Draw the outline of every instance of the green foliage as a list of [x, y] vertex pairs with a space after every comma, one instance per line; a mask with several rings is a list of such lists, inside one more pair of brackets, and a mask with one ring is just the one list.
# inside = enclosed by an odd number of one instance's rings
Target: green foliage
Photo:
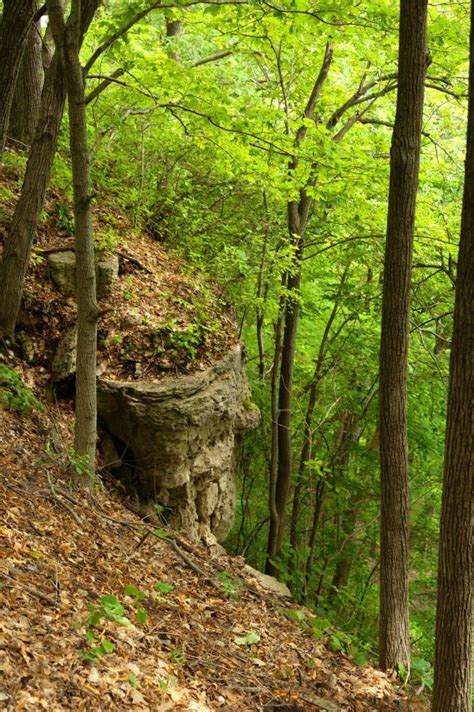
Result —
[[90, 466], [89, 459], [88, 455], [82, 455], [78, 453], [73, 447], [66, 448], [66, 455], [68, 467], [79, 477], [90, 477]]
[[58, 228], [65, 231], [69, 235], [74, 235], [75, 230], [75, 226], [74, 217], [68, 205], [68, 204], [60, 202], [57, 207], [57, 222]]
[[169, 659], [174, 663], [178, 665], [187, 665], [187, 660], [183, 651], [183, 646], [179, 646], [171, 651], [168, 655]]
[[0, 400], [4, 407], [12, 410], [22, 416], [27, 416], [35, 409], [43, 411], [45, 406], [36, 398], [31, 390], [23, 382], [20, 376], [13, 370], [8, 367], [4, 364], [0, 363]]
[[137, 678], [133, 673], [129, 673], [128, 676], [128, 680], [131, 686], [136, 689], [140, 686], [140, 684]]
[[239, 597], [239, 592], [240, 582], [232, 576], [233, 575], [226, 571], [218, 571], [216, 575], [220, 582], [220, 586], [229, 598], [236, 599]]
[[92, 605], [89, 608], [89, 615], [87, 619], [88, 626], [97, 626], [103, 618], [105, 618], [121, 625], [130, 625], [130, 620], [124, 615], [125, 611], [124, 607], [115, 595], [104, 595], [99, 600], [99, 604], [97, 607]]
[[[358, 6], [350, 0], [321, 4], [322, 22], [310, 14], [315, 9], [306, 0], [274, 12], [256, 3], [179, 10], [187, 31], [172, 40], [164, 38], [162, 19], [152, 13], [106, 52], [100, 62], [103, 75], [127, 66], [127, 88], [112, 83], [95, 101], [90, 136], [95, 152], [93, 175], [98, 192], [112, 197], [115, 206], [158, 241], [185, 255], [202, 292], [199, 301], [167, 294], [176, 311], [157, 328], [150, 327], [151, 355], [198, 358], [207, 339], [223, 327], [212, 317], [215, 292], [207, 287], [201, 270], [219, 281], [225, 301], [233, 304], [248, 352], [247, 367], [255, 403], [263, 415], [260, 429], [246, 436], [239, 457], [239, 492], [236, 521], [225, 545], [233, 553], [245, 555], [250, 564], [263, 569], [268, 535], [268, 477], [271, 448], [271, 382], [276, 323], [282, 298], [293, 297], [300, 306], [294, 377], [292, 497], [298, 485], [301, 499], [291, 542], [288, 535], [275, 567], [296, 598], [318, 613], [311, 621], [297, 609], [287, 615], [338, 650], [351, 651], [357, 661], [371, 657], [377, 635], [379, 532], [379, 475], [377, 433], [377, 383], [382, 271], [390, 142], [396, 95], [385, 78], [396, 72], [398, 5], [378, 0]], [[440, 349], [441, 342], [447, 346], [452, 329], [453, 283], [462, 183], [467, 26], [463, 3], [430, 5], [430, 51], [445, 92], [427, 86], [423, 147], [414, 257], [409, 396], [411, 567], [418, 575], [411, 585], [412, 614], [411, 629], [416, 655], [428, 662], [432, 656], [437, 544], [449, 348]], [[313, 200], [307, 229], [301, 292], [289, 294], [280, 277], [294, 267], [295, 253], [287, 227], [287, 204], [306, 187]], [[107, 5], [86, 38], [85, 52], [95, 48], [141, 6], [142, 2]], [[324, 45], [331, 38], [335, 46], [334, 58], [318, 100], [314, 121], [302, 115], [322, 63]], [[53, 185], [71, 186], [64, 131], [53, 172]], [[382, 93], [336, 117], [365, 82]], [[113, 218], [96, 232], [99, 249], [116, 249]], [[220, 585], [228, 596], [238, 595], [239, 584], [226, 572], [219, 572]], [[130, 275], [123, 298], [133, 303], [143, 297]], [[225, 47], [232, 51], [219, 62], [198, 63]], [[260, 369], [255, 320], [259, 317], [264, 359]], [[133, 347], [128, 338], [113, 334], [125, 357]], [[310, 539], [317, 502], [323, 504], [313, 543]], [[69, 234], [71, 217], [65, 204], [59, 220]], [[306, 423], [311, 385], [316, 383], [314, 410]], [[310, 452], [302, 457], [306, 424], [311, 432]], [[346, 138], [336, 143], [333, 133], [350, 125]], [[296, 152], [298, 168], [288, 172], [288, 159]], [[307, 135], [295, 148], [294, 137], [304, 127]], [[130, 592], [138, 615], [139, 596]], [[157, 537], [170, 536], [165, 530], [156, 530]]]
[[[84, 660], [93, 664], [100, 664], [104, 656], [115, 651], [115, 645], [103, 637], [98, 645], [93, 644], [88, 650], [80, 653], [80, 657]], [[96, 643], [95, 637], [92, 633], [87, 633], [87, 641], [91, 643]]]
[[175, 588], [174, 584], [171, 584], [163, 582], [159, 582], [155, 583], [155, 588], [159, 593], [166, 594], [172, 592]]
[[146, 598], [146, 594], [144, 592], [133, 585], [127, 585], [124, 590], [124, 595], [129, 596], [134, 599], [135, 612], [136, 618], [138, 624], [143, 625], [147, 622], [148, 614], [144, 608], [139, 603]]
[[261, 638], [260, 634], [256, 632], [252, 631], [245, 634], [245, 635], [234, 638], [234, 643], [240, 646], [250, 646], [255, 645], [260, 642]]
[[170, 688], [176, 687], [177, 683], [177, 682], [173, 675], [169, 675], [164, 679], [159, 681], [159, 685], [161, 690], [165, 692], [168, 692]]

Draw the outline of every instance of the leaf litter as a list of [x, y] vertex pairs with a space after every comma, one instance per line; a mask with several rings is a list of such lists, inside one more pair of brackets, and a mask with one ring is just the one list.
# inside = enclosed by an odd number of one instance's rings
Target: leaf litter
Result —
[[[244, 568], [244, 560], [217, 553], [214, 547], [192, 544], [177, 535], [173, 548], [163, 536], [143, 536], [142, 522], [112, 492], [100, 487], [93, 496], [72, 489], [60, 458], [44, 458], [45, 443], [55, 433], [66, 447], [71, 439], [72, 413], [63, 407], [21, 418], [8, 410], [0, 410], [0, 603], [0, 706], [7, 710], [152, 710], [239, 711], [324, 710], [350, 712], [417, 709], [385, 674], [370, 667], [356, 667], [347, 654], [328, 651], [325, 639], [316, 640], [286, 614], [295, 605], [260, 587]], [[92, 625], [86, 624], [92, 610], [99, 610], [104, 596], [110, 612]], [[86, 661], [83, 654], [100, 643], [106, 647], [96, 664]], [[221, 584], [223, 571], [227, 579], [239, 582], [237, 595]], [[145, 622], [137, 623], [137, 609], [146, 612]], [[184, 559], [175, 551], [185, 545]]]

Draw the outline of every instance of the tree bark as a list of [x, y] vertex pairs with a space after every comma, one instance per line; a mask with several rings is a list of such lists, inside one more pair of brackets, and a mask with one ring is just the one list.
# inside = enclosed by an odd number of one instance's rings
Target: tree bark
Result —
[[40, 23], [36, 22], [30, 30], [27, 38], [16, 85], [11, 108], [8, 132], [9, 137], [14, 139], [25, 146], [31, 147], [39, 114], [43, 81], [43, 72], [41, 30]]
[[33, 18], [37, 8], [36, 0], [4, 0], [4, 7], [0, 29], [0, 160], [1, 160], [5, 146], [12, 102], [24, 51], [33, 22]]
[[37, 128], [29, 156], [21, 193], [5, 241], [3, 257], [0, 267], [0, 336], [13, 336], [22, 296], [25, 277], [32, 247], [45, 197], [56, 148], [58, 135], [65, 103], [65, 91], [61, 67], [57, 55], [55, 55], [46, 73]]
[[380, 356], [380, 401], [379, 405], [381, 476], [381, 560], [380, 583], [380, 639], [379, 662], [382, 669], [394, 669], [401, 664], [409, 668], [408, 585], [408, 455], [407, 432], [407, 370], [409, 323], [410, 287], [415, 213], [421, 143], [425, 72], [427, 64], [426, 35], [427, 0], [401, 0], [400, 10], [398, 89], [396, 115], [391, 147], [389, 199], [384, 267]]
[[[21, 193], [6, 237], [2, 261], [0, 265], [0, 336], [13, 336], [22, 297], [24, 281], [41, 211], [43, 206], [57, 143], [58, 135], [65, 103], [66, 92], [60, 63], [56, 52], [46, 73], [42, 95], [39, 118], [27, 165]], [[82, 5], [81, 30], [85, 34], [100, 0], [90, 0]]]
[[472, 410], [474, 377], [473, 368], [474, 338], [474, 2], [471, 0], [471, 23], [468, 120], [464, 191], [457, 275], [452, 348], [451, 352], [442, 504], [440, 534], [433, 705], [433, 712], [470, 712], [472, 708], [472, 615], [474, 581], [473, 572], [473, 538], [474, 466], [473, 449], [474, 423]]
[[68, 98], [70, 142], [73, 182], [76, 252], [77, 335], [76, 396], [75, 448], [78, 455], [85, 457], [90, 478], [88, 484], [92, 484], [95, 473], [96, 434], [97, 409], [96, 378], [97, 317], [95, 259], [92, 220], [92, 190], [88, 147], [85, 84], [79, 53], [82, 39], [81, 24], [81, 0], [72, 0], [70, 16], [65, 24], [61, 0], [48, 0], [47, 4], [55, 43], [63, 66]]

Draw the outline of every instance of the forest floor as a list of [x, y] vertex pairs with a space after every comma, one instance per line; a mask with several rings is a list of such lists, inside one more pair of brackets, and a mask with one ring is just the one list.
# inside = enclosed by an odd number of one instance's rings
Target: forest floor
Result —
[[172, 531], [144, 537], [151, 527], [129, 510], [114, 492], [101, 487], [90, 496], [74, 489], [68, 480], [66, 451], [71, 442], [72, 412], [54, 407], [48, 413], [36, 411], [23, 418], [8, 410], [0, 409], [0, 642], [0, 707], [9, 710], [157, 710], [304, 711], [422, 710], [384, 674], [371, 667], [356, 667], [348, 656], [328, 650], [328, 636], [316, 640], [304, 625], [289, 617], [298, 607], [289, 600], [269, 592], [249, 576], [242, 559], [229, 557], [207, 546], [191, 544]]

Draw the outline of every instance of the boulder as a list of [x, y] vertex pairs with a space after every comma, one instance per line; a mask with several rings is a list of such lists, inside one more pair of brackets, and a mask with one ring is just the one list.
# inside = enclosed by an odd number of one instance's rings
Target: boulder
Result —
[[285, 583], [279, 581], [274, 577], [263, 573], [246, 564], [244, 567], [246, 572], [249, 574], [250, 578], [255, 579], [260, 586], [268, 591], [280, 596], [292, 598], [292, 595], [288, 587]]
[[259, 424], [260, 413], [250, 400], [250, 393], [243, 366], [241, 346], [232, 349], [225, 358], [204, 370], [194, 374], [167, 378], [158, 383], [109, 381], [104, 379], [98, 380], [98, 413], [108, 432], [123, 445], [127, 453], [127, 463], [132, 465], [140, 483], [140, 495], [170, 508], [169, 522], [174, 528], [185, 529], [189, 537], [195, 540], [213, 535], [219, 542], [225, 538], [233, 522], [236, 499], [235, 468], [235, 453], [238, 434]]
[[[65, 295], [74, 294], [76, 282], [75, 273], [75, 264], [76, 266], [75, 253], [72, 251], [65, 251], [50, 254], [48, 257], [48, 265], [51, 278], [61, 293]], [[96, 267], [97, 291], [98, 297], [102, 297], [109, 292], [113, 283], [118, 278], [119, 262], [117, 255], [111, 255], [107, 254], [98, 256]]]

